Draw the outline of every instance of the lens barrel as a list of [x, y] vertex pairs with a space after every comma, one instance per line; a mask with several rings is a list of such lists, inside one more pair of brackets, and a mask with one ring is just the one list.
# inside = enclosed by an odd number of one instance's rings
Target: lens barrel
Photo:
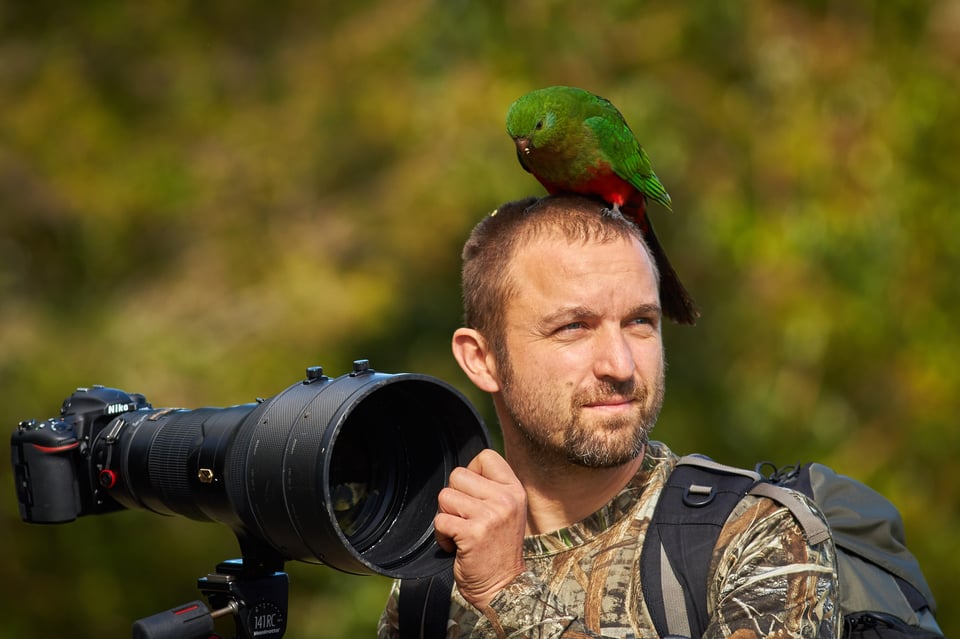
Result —
[[259, 403], [223, 408], [137, 411], [123, 415], [104, 428], [93, 443], [93, 456], [104, 490], [123, 506], [224, 523], [232, 528], [242, 543], [270, 548], [285, 559], [324, 563], [343, 572], [406, 578], [429, 576], [445, 569], [453, 559], [435, 543], [433, 527], [438, 495], [454, 467], [464, 465], [490, 443], [487, 430], [472, 405], [453, 387], [435, 378], [415, 373], [386, 374], [373, 371], [361, 360], [348, 375], [329, 379], [316, 368], [308, 369], [308, 378]]

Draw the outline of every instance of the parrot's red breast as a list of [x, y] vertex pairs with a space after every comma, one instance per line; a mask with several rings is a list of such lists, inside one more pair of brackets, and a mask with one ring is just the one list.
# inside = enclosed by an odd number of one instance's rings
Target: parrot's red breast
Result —
[[618, 208], [639, 227], [645, 231], [648, 227], [645, 213], [646, 207], [646, 199], [643, 193], [631, 184], [614, 173], [609, 164], [602, 164], [588, 168], [583, 179], [575, 183], [567, 183], [560, 185], [552, 183], [535, 174], [534, 175], [550, 194], [573, 192], [590, 196], [598, 196], [610, 204]]
[[552, 183], [538, 175], [534, 174], [548, 192], [554, 194], [565, 192], [573, 192], [585, 195], [595, 195], [614, 205], [621, 206], [640, 193], [635, 187], [615, 174], [609, 164], [604, 163], [597, 166], [589, 167], [580, 180], [558, 184]]

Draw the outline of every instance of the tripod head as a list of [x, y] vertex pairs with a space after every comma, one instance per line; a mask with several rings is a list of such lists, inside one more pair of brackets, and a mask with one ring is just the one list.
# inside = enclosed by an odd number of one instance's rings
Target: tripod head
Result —
[[261, 562], [234, 559], [219, 563], [215, 572], [198, 579], [198, 588], [208, 598], [210, 609], [202, 601], [194, 601], [139, 620], [133, 626], [133, 639], [210, 639], [220, 636], [215, 634], [214, 620], [232, 613], [237, 633], [233, 639], [278, 638], [283, 636], [286, 626], [288, 594], [288, 575]]

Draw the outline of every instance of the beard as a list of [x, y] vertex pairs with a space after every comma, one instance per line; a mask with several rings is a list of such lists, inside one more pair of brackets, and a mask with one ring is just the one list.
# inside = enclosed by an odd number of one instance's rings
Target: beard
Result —
[[[561, 386], [543, 383], [520, 382], [507, 358], [501, 381], [504, 406], [517, 431], [522, 437], [531, 460], [544, 466], [553, 466], [564, 462], [587, 468], [613, 468], [633, 460], [642, 454], [662, 407], [665, 383], [662, 368], [651, 389], [637, 378], [623, 381], [602, 380], [590, 389], [576, 391], [569, 399], [564, 400]], [[633, 399], [633, 410], [616, 415], [590, 415], [585, 406], [613, 399]]]

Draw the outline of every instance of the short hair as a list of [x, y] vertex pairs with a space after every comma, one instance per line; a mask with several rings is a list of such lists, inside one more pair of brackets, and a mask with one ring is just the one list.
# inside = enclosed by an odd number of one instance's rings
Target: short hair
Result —
[[[540, 198], [530, 197], [504, 204], [483, 219], [474, 227], [462, 251], [462, 289], [465, 326], [477, 330], [489, 341], [496, 357], [504, 362], [504, 328], [501, 311], [516, 292], [516, 283], [511, 280], [509, 266], [518, 249], [535, 238], [550, 234], [558, 235], [573, 243], [610, 243], [620, 239], [636, 239], [650, 253], [641, 230], [629, 220], [618, 214], [612, 213], [603, 201], [579, 195], [563, 194]], [[655, 277], [659, 280], [655, 261], [651, 256]]]

